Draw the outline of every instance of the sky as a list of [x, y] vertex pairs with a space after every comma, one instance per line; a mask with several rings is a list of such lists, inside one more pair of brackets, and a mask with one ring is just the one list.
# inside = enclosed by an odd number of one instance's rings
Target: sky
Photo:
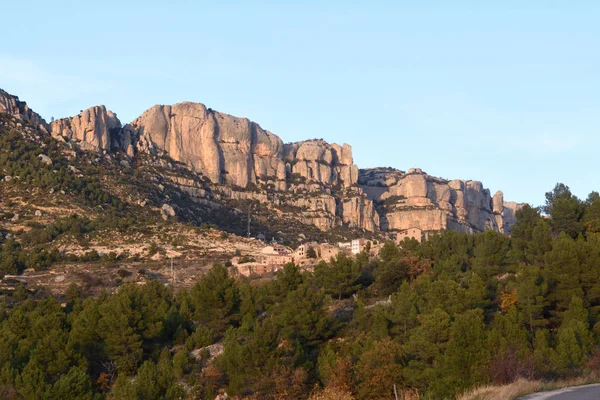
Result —
[[200, 102], [216, 110], [251, 119], [288, 142], [314, 138], [353, 145], [354, 162], [361, 168], [389, 166], [404, 170], [417, 166], [429, 174], [448, 179], [480, 180], [492, 193], [502, 189], [505, 199], [539, 205], [558, 181], [567, 184], [575, 195], [584, 198], [593, 190], [600, 191], [600, 48], [600, 1], [393, 1], [295, 1], [111, 1], [33, 1], [11, 1], [1, 6], [2, 32], [0, 42], [0, 87], [24, 100], [47, 120], [75, 115], [81, 110], [101, 103], [117, 113], [123, 123], [129, 122], [153, 105], [191, 101]]

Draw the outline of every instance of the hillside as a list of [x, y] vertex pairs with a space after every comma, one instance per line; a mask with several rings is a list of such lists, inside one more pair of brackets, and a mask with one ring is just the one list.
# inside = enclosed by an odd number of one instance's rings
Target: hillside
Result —
[[[63, 398], [108, 399], [236, 399], [387, 400], [396, 392], [406, 399], [447, 399], [493, 392], [511, 382], [581, 379], [597, 382], [600, 356], [600, 196], [594, 191], [584, 202], [571, 194], [568, 187], [559, 184], [547, 194], [546, 217], [529, 205], [518, 211], [511, 238], [492, 230], [473, 234], [446, 230], [423, 241], [407, 240], [400, 247], [388, 241], [376, 257], [363, 252], [352, 258], [343, 255], [315, 266], [311, 272], [289, 263], [273, 279], [257, 283], [241, 277], [232, 277], [222, 265], [215, 265], [188, 287], [174, 288], [148, 273], [143, 284], [121, 282], [117, 291], [91, 296], [87, 287], [75, 284], [57, 299], [40, 288], [36, 293], [19, 286], [0, 301], [0, 398], [13, 399]], [[11, 246], [5, 241], [2, 253], [3, 262]]]
[[[435, 178], [415, 168], [405, 172], [389, 168], [361, 170], [353, 164], [350, 146], [331, 145], [320, 139], [288, 144], [253, 123], [216, 112], [194, 103], [154, 107], [125, 127], [106, 107], [94, 107], [73, 118], [47, 123], [15, 97], [2, 92], [0, 99], [0, 276], [0, 399], [74, 398], [141, 399], [211, 398], [226, 393], [238, 399], [390, 399], [395, 388], [406, 398], [453, 398], [481, 384], [502, 385], [520, 378], [550, 380], [583, 376], [596, 380], [600, 356], [600, 196], [595, 191], [583, 202], [561, 183], [547, 194], [544, 210], [505, 202], [500, 191], [493, 196], [478, 182]], [[268, 280], [234, 276], [226, 265], [233, 255], [257, 255], [263, 243], [245, 236], [250, 215], [250, 230], [289, 245], [315, 240], [332, 242], [359, 236], [374, 238], [356, 256], [339, 255], [303, 269], [289, 262]], [[399, 244], [387, 240], [373, 251], [370, 244], [406, 227], [418, 227], [429, 233], [419, 241], [409, 237]]]

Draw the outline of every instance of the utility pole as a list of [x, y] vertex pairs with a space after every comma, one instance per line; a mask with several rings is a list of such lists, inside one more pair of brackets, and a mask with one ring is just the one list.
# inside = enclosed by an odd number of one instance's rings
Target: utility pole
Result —
[[250, 204], [248, 208], [247, 228], [247, 237], [250, 238], [251, 234], [251, 214], [252, 204]]
[[171, 257], [170, 261], [171, 259], [171, 271], [172, 283], [173, 288], [175, 284], [175, 276], [173, 263], [173, 259]]

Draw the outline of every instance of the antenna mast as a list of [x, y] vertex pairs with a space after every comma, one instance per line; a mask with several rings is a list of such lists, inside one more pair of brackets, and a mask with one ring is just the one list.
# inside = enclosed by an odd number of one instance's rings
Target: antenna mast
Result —
[[251, 235], [251, 214], [252, 204], [250, 204], [248, 208], [247, 228], [247, 237], [249, 238]]
[[171, 257], [171, 270], [172, 282], [173, 287], [175, 283], [175, 276], [173, 264], [173, 260]]

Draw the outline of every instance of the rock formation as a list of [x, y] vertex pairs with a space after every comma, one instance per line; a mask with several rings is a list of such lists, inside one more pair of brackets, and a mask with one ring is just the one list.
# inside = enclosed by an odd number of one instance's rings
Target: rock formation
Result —
[[84, 150], [99, 151], [110, 151], [112, 147], [120, 146], [118, 138], [121, 130], [121, 124], [116, 115], [111, 111], [107, 111], [104, 105], [92, 107], [83, 111], [78, 116], [53, 121], [50, 125], [51, 134], [55, 137], [60, 137], [77, 144]]
[[450, 229], [471, 233], [491, 229], [508, 234], [516, 219], [515, 214], [520, 205], [504, 201], [501, 191], [492, 197], [479, 181], [448, 180], [433, 177], [416, 168], [405, 172], [389, 168], [378, 168], [359, 171], [353, 161], [351, 145], [330, 144], [320, 139], [285, 144], [278, 136], [262, 128], [255, 122], [215, 111], [199, 103], [185, 102], [172, 105], [155, 105], [129, 124], [122, 126], [116, 115], [102, 106], [91, 107], [74, 117], [57, 120], [48, 125], [23, 102], [0, 90], [0, 110], [84, 150], [124, 155], [121, 164], [129, 167], [131, 159], [140, 154], [146, 155], [160, 165], [169, 165], [168, 158], [185, 165], [202, 180], [173, 175], [167, 178], [184, 192], [200, 201], [207, 199], [253, 200], [265, 204], [283, 214], [326, 231], [339, 226], [372, 231], [393, 231], [416, 227], [426, 231]]
[[29, 124], [33, 127], [37, 128], [44, 132], [48, 133], [48, 126], [44, 120], [36, 113], [31, 110], [25, 102], [20, 101], [18, 97], [9, 94], [0, 88], [0, 113], [8, 114], [24, 122]]
[[457, 180], [448, 181], [428, 175], [419, 169], [412, 169], [407, 173], [397, 170], [385, 168], [361, 170], [359, 185], [370, 198], [379, 204], [383, 222], [381, 228], [385, 230], [402, 230], [415, 227], [427, 231], [450, 229], [471, 233], [491, 229], [510, 235], [510, 229], [516, 220], [515, 214], [520, 206], [513, 202], [504, 202], [502, 191], [498, 191], [492, 198], [488, 189], [484, 189], [481, 182]]
[[285, 166], [283, 160], [283, 143], [279, 137], [263, 129], [257, 124], [244, 118], [239, 118], [213, 111], [198, 103], [185, 102], [170, 106], [158, 105], [151, 108], [124, 128], [121, 145], [128, 153], [132, 153], [131, 146], [142, 152], [167, 154], [173, 159], [186, 164], [195, 170], [201, 172], [217, 184], [224, 183], [244, 188], [261, 180], [274, 180], [280, 189], [284, 190], [285, 174]]

